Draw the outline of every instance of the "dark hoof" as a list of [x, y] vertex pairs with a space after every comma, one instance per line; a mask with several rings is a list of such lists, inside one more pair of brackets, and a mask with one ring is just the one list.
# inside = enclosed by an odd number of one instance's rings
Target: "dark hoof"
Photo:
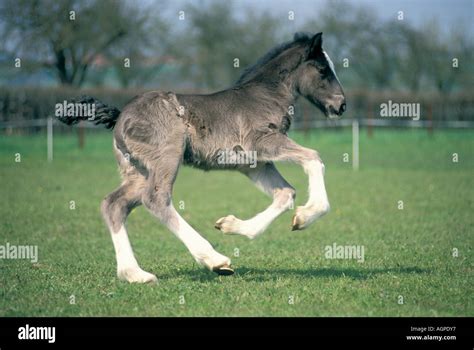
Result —
[[217, 273], [218, 275], [225, 276], [229, 276], [234, 274], [234, 270], [231, 268], [227, 266], [223, 266], [221, 267], [217, 267], [213, 269], [213, 272]]
[[300, 229], [300, 224], [296, 215], [293, 217], [292, 224], [292, 231], [300, 230], [301, 228]]

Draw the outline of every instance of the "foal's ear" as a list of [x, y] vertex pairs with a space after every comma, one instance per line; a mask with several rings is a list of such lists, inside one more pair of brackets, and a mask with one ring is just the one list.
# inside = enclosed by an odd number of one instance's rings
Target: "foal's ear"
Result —
[[322, 32], [316, 34], [310, 39], [307, 50], [307, 58], [309, 59], [314, 58], [320, 54], [322, 53]]

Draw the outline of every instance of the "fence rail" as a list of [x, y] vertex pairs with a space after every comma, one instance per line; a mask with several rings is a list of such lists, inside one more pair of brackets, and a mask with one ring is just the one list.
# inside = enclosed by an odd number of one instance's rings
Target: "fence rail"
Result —
[[[309, 123], [306, 122], [296, 126], [295, 130], [308, 130], [321, 128], [352, 127], [352, 164], [354, 172], [359, 169], [359, 142], [360, 126], [367, 126], [370, 136], [372, 132], [372, 127], [389, 127], [426, 128], [431, 131], [434, 128], [474, 128], [474, 121], [450, 121], [412, 120], [374, 119], [367, 118], [365, 119], [349, 119], [327, 120], [316, 120]], [[54, 125], [64, 125], [57, 120], [51, 117], [40, 119], [14, 121], [8, 122], [0, 122], [0, 129], [6, 129], [36, 127], [46, 127], [47, 133], [47, 158], [48, 162], [53, 162], [53, 133]], [[91, 128], [95, 129], [102, 128], [102, 126], [89, 123], [82, 122], [78, 124], [79, 128], [79, 144], [82, 149], [84, 142], [84, 128]]]
[[363, 118], [359, 119], [342, 119], [332, 120], [331, 119], [323, 120], [316, 120], [305, 123], [306, 124], [300, 123], [296, 125], [295, 129], [299, 130], [308, 129], [340, 127], [347, 127], [352, 126], [354, 120], [358, 121], [359, 125], [364, 126], [393, 127], [424, 128], [428, 128], [432, 127], [437, 128], [474, 128], [474, 121], [449, 121], [445, 120], [441, 121], [419, 120], [403, 120], [390, 118], [380, 119]]
[[[0, 129], [18, 128], [39, 127], [47, 127], [49, 118], [44, 118], [40, 119], [22, 120], [14, 121], [10, 121], [0, 122]], [[102, 126], [89, 123], [82, 123], [82, 121], [79, 125], [86, 128], [102, 128]], [[53, 125], [59, 125], [63, 126], [66, 125], [57, 120], [51, 118]]]
[[[329, 119], [325, 120], [315, 120], [304, 123], [295, 123], [295, 129], [297, 130], [321, 128], [346, 127], [352, 126], [354, 120], [357, 120], [360, 126], [396, 127], [421, 128], [428, 128], [432, 127], [437, 128], [474, 128], [474, 121], [452, 121], [442, 120], [438, 121], [422, 120], [404, 120], [391, 118], [379, 119], [364, 118], [346, 119], [345, 118], [333, 120]], [[49, 118], [41, 118], [43, 119], [38, 119], [11, 121], [0, 122], [0, 129], [37, 127], [47, 127]], [[81, 127], [94, 129], [101, 128], [103, 126], [89, 123], [82, 122], [78, 124]], [[53, 125], [65, 125], [55, 119], [52, 119]]]

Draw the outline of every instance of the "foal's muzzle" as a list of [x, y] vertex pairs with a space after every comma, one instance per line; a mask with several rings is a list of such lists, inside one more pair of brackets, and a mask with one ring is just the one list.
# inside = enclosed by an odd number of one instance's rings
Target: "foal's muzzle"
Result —
[[333, 96], [332, 101], [328, 104], [327, 108], [329, 116], [330, 115], [335, 115], [340, 116], [345, 112], [346, 108], [345, 96], [343, 95], [337, 95]]

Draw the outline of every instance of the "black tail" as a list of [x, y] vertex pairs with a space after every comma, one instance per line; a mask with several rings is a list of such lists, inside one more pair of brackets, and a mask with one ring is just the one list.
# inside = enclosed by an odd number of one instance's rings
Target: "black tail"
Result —
[[76, 106], [80, 105], [84, 106], [84, 110], [88, 105], [90, 109], [93, 104], [92, 114], [85, 115], [80, 113], [70, 113], [66, 110], [58, 116], [57, 116], [60, 121], [66, 124], [71, 125], [76, 124], [82, 120], [86, 120], [92, 122], [97, 125], [100, 124], [104, 124], [107, 129], [112, 129], [116, 123], [117, 118], [120, 114], [120, 110], [115, 107], [108, 106], [96, 99], [92, 97], [88, 96], [83, 96], [79, 99], [71, 102]]

